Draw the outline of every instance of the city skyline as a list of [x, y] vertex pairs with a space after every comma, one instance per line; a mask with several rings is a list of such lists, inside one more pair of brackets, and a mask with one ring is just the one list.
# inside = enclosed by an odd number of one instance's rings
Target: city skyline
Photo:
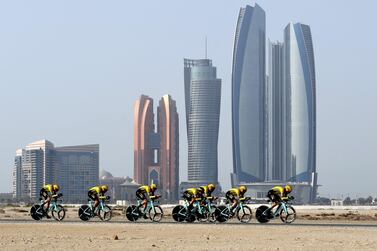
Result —
[[[161, 97], [167, 90], [177, 100], [178, 112], [183, 115], [184, 110], [181, 61], [183, 57], [204, 58], [203, 37], [208, 36], [208, 55], [217, 65], [219, 78], [223, 79], [219, 137], [219, 179], [225, 188], [229, 188], [229, 174], [232, 170], [231, 138], [228, 134], [231, 127], [230, 79], [233, 38], [239, 8], [254, 2], [242, 1], [215, 5], [201, 2], [179, 3], [169, 1], [165, 3], [115, 3], [117, 10], [105, 5], [90, 5], [77, 3], [74, 9], [67, 8], [67, 3], [52, 3], [48, 6], [28, 3], [22, 6], [9, 2], [0, 4], [0, 21], [10, 24], [2, 28], [3, 39], [0, 43], [0, 114], [3, 119], [0, 128], [0, 137], [3, 143], [0, 147], [0, 170], [5, 174], [0, 183], [0, 192], [9, 192], [11, 188], [11, 172], [15, 149], [37, 138], [48, 138], [63, 145], [85, 142], [97, 142], [101, 144], [100, 166], [116, 175], [132, 175], [132, 130], [132, 125], [127, 125], [132, 119], [132, 102], [141, 93], [149, 93], [155, 97]], [[361, 39], [374, 28], [368, 20], [373, 19], [376, 2], [366, 1], [359, 5], [346, 5], [341, 1], [306, 3], [296, 1], [281, 3], [258, 1], [270, 18], [265, 25], [272, 41], [282, 41], [282, 30], [288, 21], [307, 23], [311, 26], [315, 45], [317, 80], [320, 85], [317, 90], [318, 137], [317, 148], [320, 195], [326, 196], [367, 195], [372, 189], [376, 158], [372, 153], [377, 141], [375, 130], [377, 123], [375, 118], [364, 114], [374, 114], [376, 110], [376, 76], [372, 73], [377, 64], [372, 59], [376, 57], [376, 37], [373, 33], [361, 47]], [[185, 122], [181, 119], [181, 181], [187, 173]], [[139, 17], [132, 9], [145, 9], [145, 20], [139, 23]], [[351, 183], [358, 188], [347, 193], [339, 188]], [[357, 19], [349, 19], [355, 12], [362, 13]], [[332, 16], [335, 10], [340, 10], [336, 19]], [[196, 17], [193, 21], [190, 15], [194, 11]]]

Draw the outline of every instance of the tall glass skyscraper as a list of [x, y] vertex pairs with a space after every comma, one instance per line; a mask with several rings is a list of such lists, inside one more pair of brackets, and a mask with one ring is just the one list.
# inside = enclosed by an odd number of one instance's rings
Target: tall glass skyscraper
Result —
[[288, 91], [287, 100], [287, 111], [289, 111], [286, 115], [288, 129], [286, 175], [287, 173], [287, 180], [299, 182], [309, 182], [316, 188], [316, 99], [315, 95], [316, 91], [316, 83], [313, 47], [310, 26], [299, 23], [295, 24], [291, 23], [286, 26], [284, 33], [284, 51], [285, 57], [284, 68], [285, 84]]
[[283, 43], [277, 42], [269, 42], [268, 79], [268, 108], [269, 126], [268, 135], [269, 141], [268, 146], [269, 162], [267, 166], [267, 175], [266, 180], [273, 181], [280, 181], [285, 180], [285, 154], [285, 139], [286, 122], [284, 114], [287, 111], [284, 109], [285, 105], [285, 99], [286, 89], [284, 88], [283, 67], [284, 58], [283, 57]]
[[232, 176], [232, 184], [236, 184], [239, 182], [256, 182], [265, 180], [265, 164], [266, 160], [265, 151], [266, 138], [265, 127], [265, 83], [266, 79], [265, 58], [265, 19], [265, 12], [257, 3], [254, 7], [248, 6], [240, 9], [235, 36], [233, 56], [232, 81], [232, 119], [233, 153], [233, 166], [234, 172]]
[[212, 66], [212, 61], [208, 59], [190, 60], [192, 59], [184, 59], [184, 75], [185, 93], [186, 115], [188, 142], [188, 182], [198, 184], [218, 183], [218, 143], [219, 121], [221, 93], [221, 79], [217, 79], [216, 68]]

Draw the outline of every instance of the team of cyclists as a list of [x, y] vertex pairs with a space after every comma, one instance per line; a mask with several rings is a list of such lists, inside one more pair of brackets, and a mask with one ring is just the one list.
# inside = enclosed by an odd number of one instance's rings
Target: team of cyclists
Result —
[[[212, 194], [215, 191], [216, 187], [213, 183], [196, 188], [189, 188], [184, 191], [182, 196], [188, 204], [188, 208], [190, 211], [193, 207], [194, 203], [198, 201], [202, 203], [216, 199]], [[157, 185], [152, 183], [151, 185], [143, 185], [138, 188], [136, 192], [136, 198], [140, 201], [139, 206], [144, 217], [146, 217], [145, 211], [149, 201], [161, 197], [160, 195], [156, 195]], [[292, 192], [292, 185], [287, 185], [284, 187], [280, 186], [276, 186], [267, 192], [267, 198], [273, 203], [272, 207], [268, 209], [270, 214], [274, 208], [283, 200], [288, 199], [288, 194]], [[60, 186], [56, 184], [45, 184], [40, 191], [40, 196], [44, 201], [44, 208], [47, 218], [51, 218], [47, 213], [50, 203], [52, 199], [57, 199], [59, 195]], [[244, 201], [248, 199], [245, 195], [247, 191], [247, 187], [243, 185], [228, 190], [225, 195], [226, 199], [231, 203], [231, 214], [234, 214], [234, 209], [236, 208], [240, 201]], [[88, 191], [88, 198], [94, 202], [93, 207], [93, 211], [95, 215], [99, 215], [98, 207], [100, 200], [106, 198], [105, 194], [110, 188], [106, 185], [93, 186]]]

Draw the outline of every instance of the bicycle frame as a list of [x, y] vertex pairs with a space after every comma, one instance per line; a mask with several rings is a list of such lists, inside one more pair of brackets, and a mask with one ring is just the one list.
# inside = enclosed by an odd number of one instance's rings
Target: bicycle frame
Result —
[[278, 208], [277, 208], [273, 214], [274, 218], [279, 217], [281, 213], [281, 211], [285, 210], [283, 211], [286, 213], [288, 213], [287, 207], [287, 203], [283, 201], [282, 200], [279, 204]]

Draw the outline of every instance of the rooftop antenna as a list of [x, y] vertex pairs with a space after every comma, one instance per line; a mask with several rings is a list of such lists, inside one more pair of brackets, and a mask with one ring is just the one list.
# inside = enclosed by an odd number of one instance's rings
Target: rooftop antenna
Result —
[[207, 36], [205, 36], [205, 59], [207, 59]]

